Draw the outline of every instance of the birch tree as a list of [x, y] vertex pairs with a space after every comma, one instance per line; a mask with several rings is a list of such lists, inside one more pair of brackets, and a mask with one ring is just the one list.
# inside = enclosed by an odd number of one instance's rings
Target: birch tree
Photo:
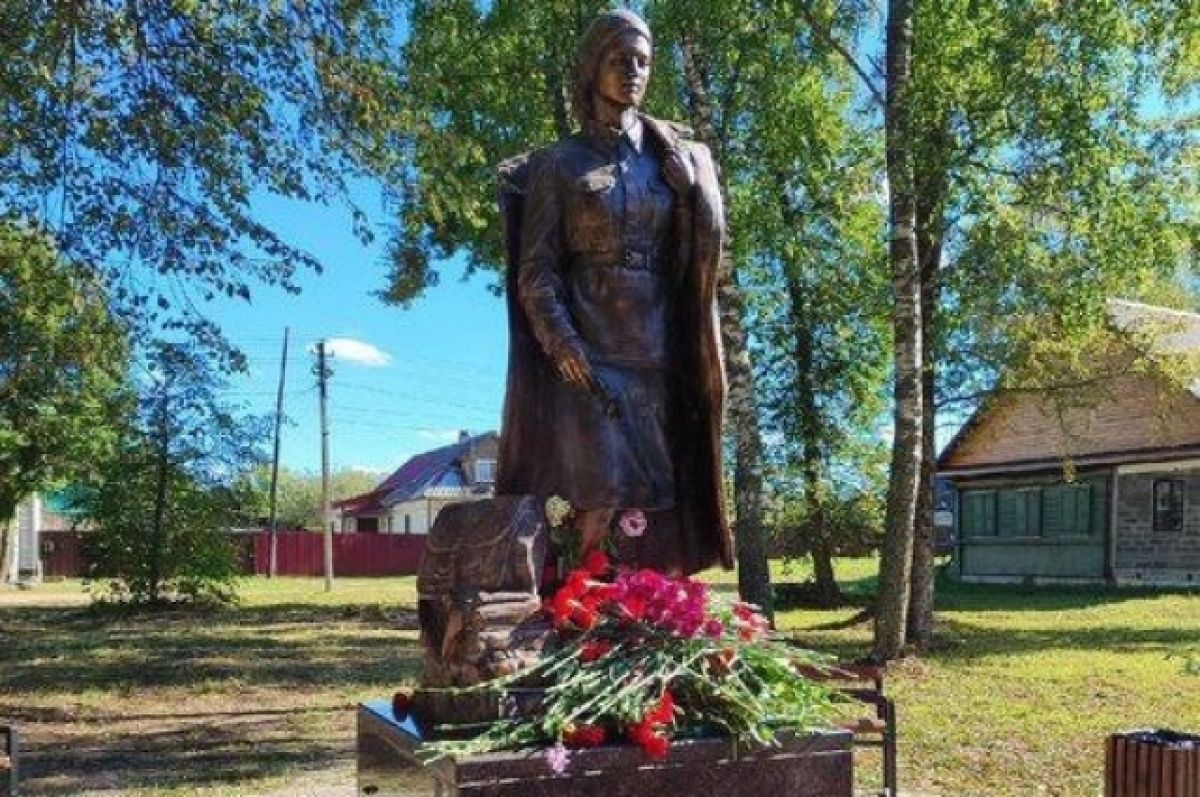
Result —
[[916, 191], [914, 186], [911, 93], [913, 0], [889, 0], [886, 30], [886, 91], [885, 128], [890, 240], [889, 253], [893, 289], [894, 401], [893, 444], [875, 621], [874, 657], [882, 661], [897, 657], [905, 646], [916, 507], [922, 457], [922, 371], [923, 363], [920, 272], [916, 236]]

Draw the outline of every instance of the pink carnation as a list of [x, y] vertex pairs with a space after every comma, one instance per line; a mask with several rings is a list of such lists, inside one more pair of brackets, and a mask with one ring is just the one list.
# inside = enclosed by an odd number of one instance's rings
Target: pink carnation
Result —
[[648, 523], [647, 519], [643, 511], [639, 509], [628, 509], [623, 511], [618, 522], [618, 526], [621, 532], [626, 536], [632, 538], [636, 538], [640, 537], [645, 533]]

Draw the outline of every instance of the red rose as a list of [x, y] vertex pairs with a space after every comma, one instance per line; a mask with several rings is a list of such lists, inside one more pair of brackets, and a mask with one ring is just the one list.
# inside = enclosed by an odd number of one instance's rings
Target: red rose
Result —
[[660, 734], [649, 734], [642, 742], [640, 746], [648, 757], [653, 760], [663, 760], [667, 757], [670, 745], [670, 740], [666, 735]]
[[626, 733], [630, 740], [637, 744], [651, 760], [663, 760], [666, 756], [670, 746], [669, 738], [664, 733], [654, 730], [648, 722], [644, 721], [628, 727]]
[[585, 556], [582, 565], [583, 569], [592, 576], [599, 577], [608, 572], [611, 568], [611, 564], [607, 555], [601, 549], [591, 549]]
[[594, 725], [579, 725], [564, 733], [563, 738], [565, 745], [576, 747], [597, 747], [605, 743], [606, 733], [602, 726]]
[[587, 631], [592, 629], [597, 625], [599, 617], [596, 610], [579, 604], [577, 604], [571, 609], [570, 619], [572, 623], [582, 630]]
[[647, 607], [647, 600], [638, 596], [630, 596], [620, 603], [620, 606], [632, 621], [639, 621], [645, 618]]
[[590, 663], [602, 658], [610, 652], [612, 648], [612, 644], [606, 640], [593, 640], [585, 643], [581, 646], [580, 655], [580, 661], [583, 663]]
[[643, 723], [653, 726], [673, 724], [675, 712], [675, 704], [672, 693], [669, 690], [664, 693], [657, 706], [649, 712], [643, 719]]

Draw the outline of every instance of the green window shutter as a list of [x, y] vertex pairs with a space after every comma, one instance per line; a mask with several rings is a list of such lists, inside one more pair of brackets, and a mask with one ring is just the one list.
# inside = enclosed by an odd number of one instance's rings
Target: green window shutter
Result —
[[1000, 537], [1023, 537], [1038, 536], [1040, 528], [1040, 490], [1036, 488], [1016, 488], [999, 491], [997, 501], [997, 532]]
[[998, 536], [1005, 537], [1020, 536], [1022, 532], [1024, 510], [1022, 497], [1019, 491], [1009, 489], [998, 491], [997, 496], [997, 530]]
[[1025, 498], [1026, 526], [1026, 532], [1028, 536], [1038, 536], [1042, 534], [1041, 523], [1041, 498], [1042, 492], [1040, 488], [1031, 488], [1023, 491]]
[[1092, 484], [1085, 483], [1063, 484], [1045, 488], [1042, 498], [1042, 510], [1043, 532], [1046, 537], [1085, 536], [1091, 534], [1093, 505]]
[[1109, 510], [1108, 499], [1109, 485], [1108, 481], [1097, 481], [1092, 483], [1091, 493], [1092, 497], [1091, 505], [1091, 534], [1096, 535], [1102, 535], [1107, 532], [1109, 521]]
[[995, 522], [996, 510], [995, 493], [991, 491], [967, 491], [962, 494], [961, 500], [962, 512], [962, 533], [964, 537], [974, 537], [993, 536], [996, 532]]
[[1064, 486], [1055, 485], [1044, 488], [1042, 492], [1042, 527], [1044, 536], [1051, 537], [1064, 536], [1063, 510], [1066, 500]]
[[1072, 530], [1075, 535], [1089, 535], [1091, 528], [1091, 484], [1087, 482], [1073, 485], [1071, 491], [1073, 495], [1073, 519]]
[[980, 501], [978, 492], [963, 492], [961, 496], [961, 532], [964, 537], [977, 537], [980, 533], [980, 520], [979, 513]]

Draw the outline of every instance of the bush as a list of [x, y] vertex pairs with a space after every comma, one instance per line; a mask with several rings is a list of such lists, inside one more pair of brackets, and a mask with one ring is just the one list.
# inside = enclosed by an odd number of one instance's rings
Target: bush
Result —
[[[883, 520], [883, 505], [877, 493], [864, 491], [841, 497], [828, 497], [822, 508], [821, 519], [833, 556], [862, 557], [877, 551], [882, 538]], [[797, 559], [809, 556], [818, 531], [815, 527], [815, 521], [806, 501], [796, 501], [786, 507], [779, 522], [774, 528], [771, 540], [770, 555], [774, 558]]]
[[97, 529], [86, 538], [85, 551], [93, 578], [102, 585], [100, 599], [143, 604], [159, 604], [184, 601], [226, 603], [236, 600], [234, 585], [237, 574], [235, 550], [229, 529], [237, 501], [228, 488], [207, 486], [176, 467], [164, 463], [145, 445], [131, 448], [113, 461], [97, 483], [80, 499], [80, 507]]

